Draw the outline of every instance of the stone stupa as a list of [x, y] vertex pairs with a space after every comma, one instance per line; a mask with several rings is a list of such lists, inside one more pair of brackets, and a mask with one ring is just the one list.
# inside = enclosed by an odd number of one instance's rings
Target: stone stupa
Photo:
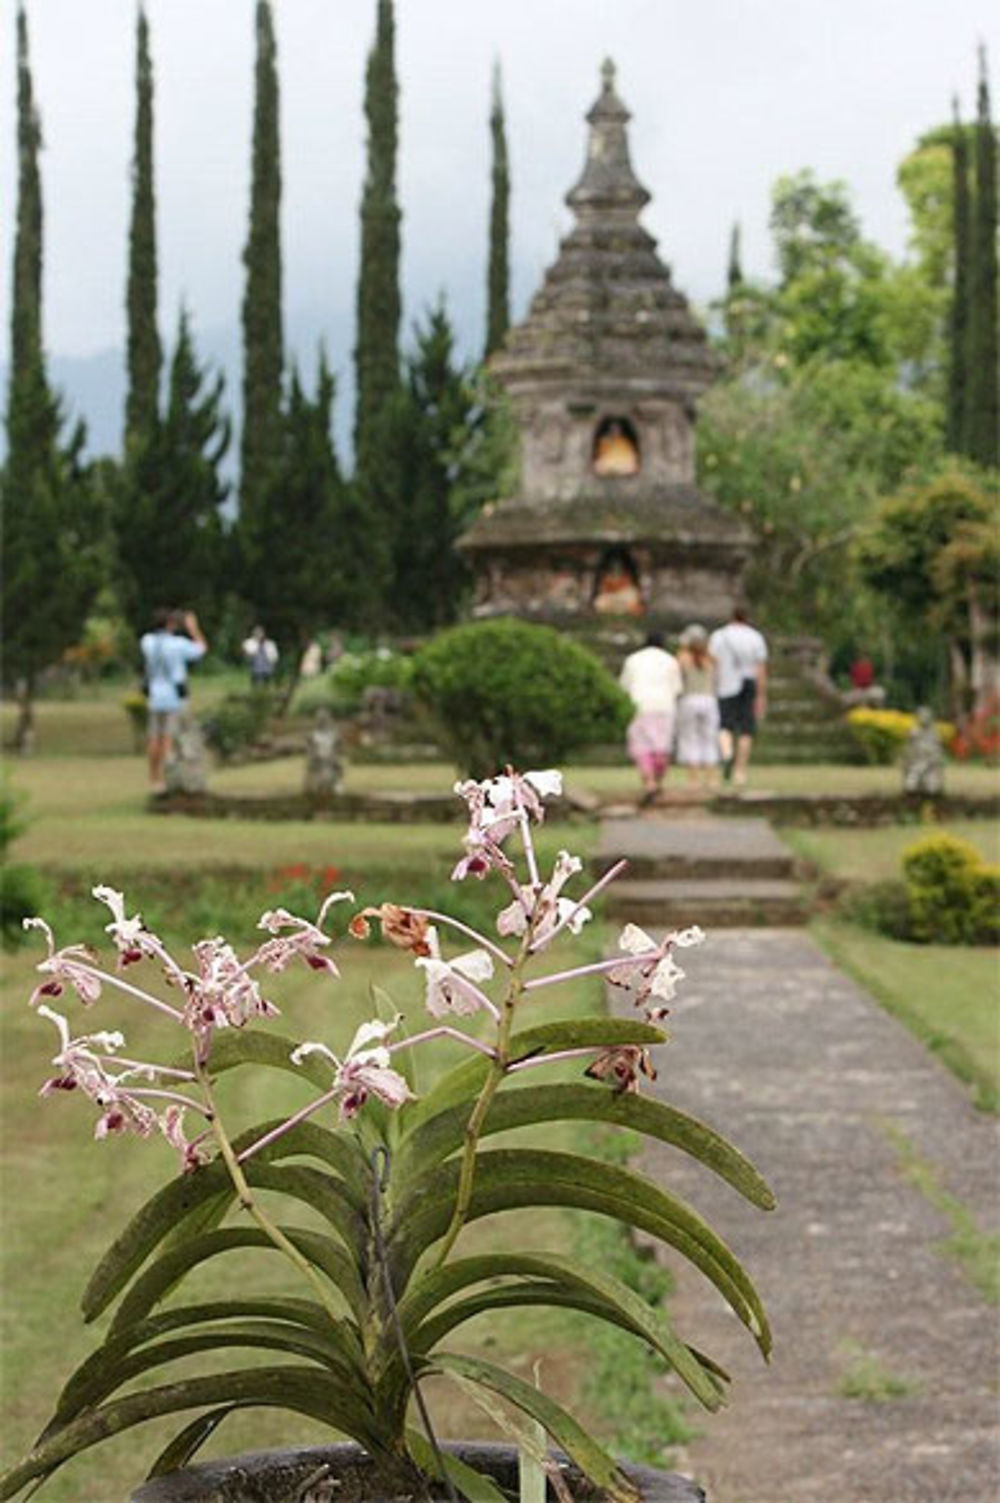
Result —
[[508, 396], [520, 436], [520, 493], [487, 506], [458, 543], [476, 576], [475, 617], [509, 614], [566, 626], [627, 625], [630, 618], [671, 628], [696, 619], [711, 625], [726, 618], [737, 598], [754, 537], [744, 524], [701, 495], [695, 487], [694, 429], [696, 402], [716, 374], [718, 361], [638, 216], [651, 197], [631, 169], [626, 126], [630, 116], [615, 90], [615, 66], [604, 63], [602, 92], [587, 117], [590, 132], [585, 170], [566, 198], [576, 220], [523, 323], [513, 328], [489, 368]]

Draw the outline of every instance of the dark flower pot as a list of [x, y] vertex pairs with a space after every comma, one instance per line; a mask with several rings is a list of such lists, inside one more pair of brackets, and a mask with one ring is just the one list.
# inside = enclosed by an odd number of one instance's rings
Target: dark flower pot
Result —
[[[132, 1503], [328, 1503], [387, 1503], [400, 1497], [398, 1490], [382, 1486], [373, 1463], [358, 1446], [344, 1443], [320, 1447], [302, 1447], [261, 1452], [200, 1464], [145, 1483], [132, 1494]], [[488, 1473], [512, 1498], [517, 1499], [518, 1465], [516, 1448], [507, 1445], [484, 1443], [449, 1443], [445, 1448], [478, 1470]], [[639, 1489], [644, 1503], [706, 1503], [704, 1491], [696, 1484], [680, 1475], [628, 1464], [621, 1468]], [[592, 1487], [571, 1464], [565, 1463], [562, 1469], [575, 1499], [582, 1503], [597, 1503], [604, 1495]]]

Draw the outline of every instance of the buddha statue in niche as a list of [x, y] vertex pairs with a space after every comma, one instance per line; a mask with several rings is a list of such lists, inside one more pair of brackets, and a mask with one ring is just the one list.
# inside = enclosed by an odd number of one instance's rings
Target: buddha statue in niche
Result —
[[609, 418], [600, 425], [594, 440], [592, 468], [595, 475], [604, 477], [633, 476], [639, 474], [640, 466], [638, 443], [632, 426], [625, 419]]

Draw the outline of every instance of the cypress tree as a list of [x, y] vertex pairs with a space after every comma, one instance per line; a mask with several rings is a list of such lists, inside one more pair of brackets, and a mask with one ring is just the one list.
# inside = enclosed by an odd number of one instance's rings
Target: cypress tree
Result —
[[14, 745], [29, 750], [33, 737], [33, 701], [38, 674], [77, 639], [99, 582], [102, 533], [93, 487], [79, 462], [85, 433], [79, 424], [66, 444], [60, 442], [60, 405], [48, 386], [42, 339], [43, 210], [39, 161], [42, 137], [31, 77], [26, 16], [22, 5], [17, 11], [17, 132], [18, 188], [12, 282], [11, 361], [6, 419], [8, 450], [3, 482], [5, 588], [2, 596], [3, 670], [5, 681], [17, 686], [20, 710]]
[[220, 375], [210, 382], [198, 359], [187, 315], [182, 309], [169, 376], [164, 416], [137, 436], [128, 455], [116, 506], [117, 553], [122, 577], [122, 595], [129, 619], [137, 633], [147, 629], [156, 606], [181, 606], [194, 609], [210, 631], [218, 618], [224, 546], [221, 510], [229, 489], [219, 477], [219, 466], [230, 441], [230, 424], [222, 409], [224, 378]]
[[953, 101], [954, 123], [952, 138], [953, 221], [953, 251], [954, 265], [949, 334], [949, 376], [947, 400], [947, 447], [954, 452], [964, 452], [966, 424], [967, 330], [969, 305], [970, 209], [967, 134], [960, 118], [957, 98]]
[[509, 167], [499, 62], [494, 68], [490, 122], [492, 153], [492, 194], [490, 220], [487, 328], [485, 356], [492, 354], [502, 343], [509, 326], [509, 208], [510, 186]]
[[270, 482], [280, 457], [281, 443], [283, 350], [280, 215], [281, 181], [279, 126], [279, 91], [273, 18], [269, 0], [258, 0], [256, 11], [256, 56], [249, 233], [244, 253], [246, 280], [242, 311], [244, 354], [243, 401], [241, 444], [241, 515], [266, 512], [271, 491]]
[[967, 358], [965, 424], [965, 448], [970, 458], [986, 467], [1000, 464], [1000, 410], [998, 406], [998, 300], [996, 138], [991, 118], [985, 49], [981, 47], [974, 165], [975, 191], [973, 203], [967, 328], [966, 333]]
[[399, 386], [398, 332], [401, 314], [399, 276], [401, 216], [396, 197], [396, 177], [398, 89], [394, 61], [394, 20], [392, 0], [378, 0], [376, 37], [367, 65], [364, 109], [368, 128], [367, 167], [361, 203], [361, 254], [357, 296], [355, 448], [356, 471], [363, 484], [371, 473], [378, 445], [377, 430], [380, 413]]
[[729, 257], [727, 272], [727, 284], [729, 292], [732, 293], [742, 285], [744, 280], [741, 263], [741, 237], [740, 226], [737, 221], [732, 227], [730, 240]]
[[159, 408], [159, 390], [162, 361], [162, 349], [157, 323], [157, 259], [153, 162], [153, 73], [149, 47], [149, 28], [144, 10], [140, 7], [137, 18], [136, 49], [136, 98], [135, 141], [132, 174], [132, 198], [126, 299], [128, 387], [125, 414], [125, 447], [155, 424]]

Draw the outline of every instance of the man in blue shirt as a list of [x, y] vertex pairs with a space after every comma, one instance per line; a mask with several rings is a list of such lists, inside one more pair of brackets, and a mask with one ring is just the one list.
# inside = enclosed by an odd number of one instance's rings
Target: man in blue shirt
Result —
[[[159, 610], [154, 614], [153, 629], [142, 637], [140, 643], [144, 664], [147, 689], [148, 717], [148, 759], [150, 783], [154, 793], [165, 792], [164, 767], [169, 755], [178, 712], [187, 696], [187, 665], [202, 659], [207, 649], [207, 643], [193, 612]], [[188, 635], [181, 635], [182, 628]]]

